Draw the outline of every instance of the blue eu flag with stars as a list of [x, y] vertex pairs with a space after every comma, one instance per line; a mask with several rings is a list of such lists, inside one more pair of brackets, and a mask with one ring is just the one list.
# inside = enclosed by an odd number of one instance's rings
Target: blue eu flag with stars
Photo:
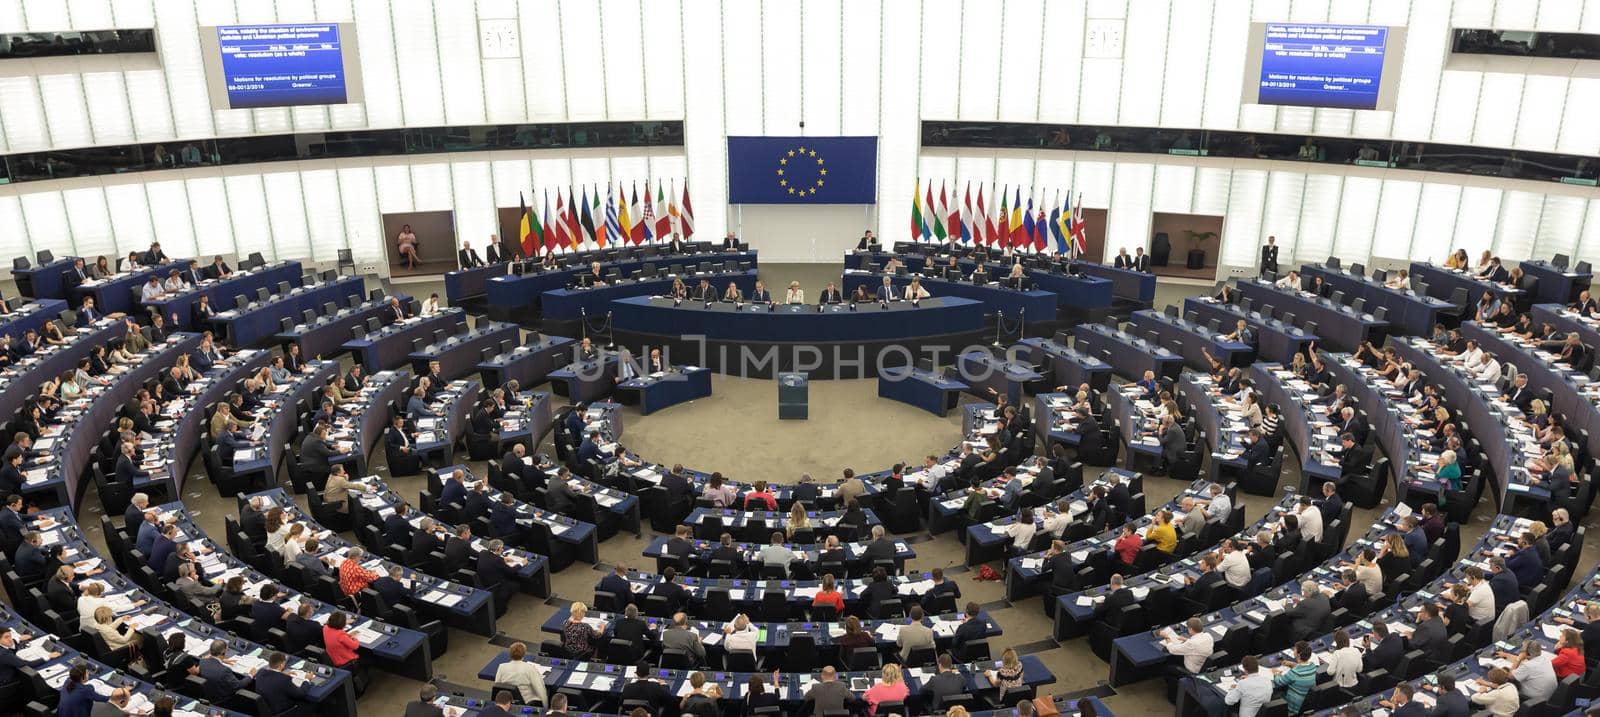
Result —
[[768, 137], [742, 137], [730, 136], [728, 140], [729, 202], [736, 204], [875, 204], [877, 137]]

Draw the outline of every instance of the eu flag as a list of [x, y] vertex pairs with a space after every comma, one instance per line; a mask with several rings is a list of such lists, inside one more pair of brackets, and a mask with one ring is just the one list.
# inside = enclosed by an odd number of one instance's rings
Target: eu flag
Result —
[[729, 136], [728, 140], [729, 202], [758, 204], [875, 204], [876, 137], [741, 137]]

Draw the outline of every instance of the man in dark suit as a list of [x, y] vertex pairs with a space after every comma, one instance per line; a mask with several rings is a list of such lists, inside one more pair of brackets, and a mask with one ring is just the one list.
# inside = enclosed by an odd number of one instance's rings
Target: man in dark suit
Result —
[[409, 506], [403, 503], [398, 506], [396, 510], [383, 519], [382, 526], [382, 537], [385, 545], [406, 545], [410, 539], [412, 532], [411, 526], [406, 516], [410, 511]]
[[1182, 430], [1177, 424], [1174, 415], [1162, 416], [1159, 433], [1159, 441], [1163, 466], [1168, 471], [1181, 460], [1183, 454], [1187, 449], [1187, 440]]
[[1386, 623], [1374, 621], [1371, 632], [1362, 639], [1367, 650], [1363, 658], [1363, 672], [1378, 669], [1394, 670], [1405, 653], [1404, 638], [1388, 629]]
[[[1182, 595], [1191, 601], [1203, 604], [1205, 600], [1216, 587], [1224, 582], [1223, 574], [1216, 568], [1220, 561], [1217, 553], [1204, 553], [1200, 559], [1200, 576], [1191, 578]], [[1110, 599], [1108, 596], [1108, 615]]]
[[693, 488], [684, 468], [681, 464], [675, 464], [671, 470], [662, 476], [661, 486], [665, 489], [668, 500], [675, 501], [689, 494]]
[[1136, 247], [1132, 268], [1136, 271], [1147, 273], [1151, 273], [1151, 268], [1150, 257], [1144, 253], [1143, 247]]
[[1370, 596], [1365, 584], [1358, 580], [1354, 569], [1347, 568], [1341, 572], [1341, 581], [1345, 586], [1330, 599], [1330, 605], [1335, 609], [1343, 608], [1349, 610], [1353, 614], [1364, 614], [1366, 610]]
[[322, 624], [311, 618], [315, 608], [309, 601], [301, 601], [295, 615], [290, 616], [285, 623], [286, 647], [295, 652], [299, 652], [308, 646], [323, 647]]
[[1262, 438], [1260, 430], [1256, 428], [1252, 428], [1249, 433], [1247, 445], [1243, 455], [1247, 465], [1246, 470], [1252, 473], [1271, 464], [1272, 457], [1272, 451], [1266, 441]]
[[1536, 398], [1533, 390], [1527, 386], [1527, 373], [1518, 373], [1514, 379], [1512, 385], [1506, 393], [1506, 399], [1525, 413], [1530, 413], [1532, 401]]
[[1133, 263], [1132, 256], [1128, 254], [1126, 247], [1121, 247], [1118, 251], [1113, 264], [1114, 268], [1125, 269], [1131, 269]]
[[627, 578], [628, 567], [618, 562], [613, 568], [613, 572], [602, 578], [596, 588], [596, 592], [608, 592], [614, 595], [616, 608], [620, 609], [633, 603], [634, 599], [631, 589], [631, 585]]
[[941, 652], [937, 659], [937, 671], [935, 675], [925, 680], [922, 685], [921, 692], [926, 695], [927, 703], [930, 707], [940, 707], [940, 700], [946, 697], [964, 694], [967, 690], [965, 678], [953, 670], [953, 659], [949, 652]]
[[237, 692], [250, 684], [253, 676], [243, 677], [236, 675], [230, 667], [223, 661], [227, 654], [227, 644], [225, 640], [218, 639], [211, 642], [206, 657], [199, 662], [200, 677], [204, 682], [204, 696], [208, 701], [219, 704], [228, 700]]
[[[7, 496], [5, 507], [0, 509], [0, 547], [8, 556], [13, 555], [22, 541], [22, 537], [27, 528], [21, 517], [21, 512], [23, 508], [23, 499], [19, 495], [11, 494]], [[138, 523], [143, 521], [142, 512], [137, 515]], [[137, 529], [137, 523], [135, 523], [130, 533]]]
[[526, 449], [523, 443], [514, 443], [502, 456], [499, 463], [499, 469], [504, 475], [518, 479], [525, 479], [525, 471], [530, 470], [524, 460]]
[[821, 293], [819, 299], [819, 304], [837, 304], [843, 302], [843, 295], [833, 282], [829, 282], [825, 288]]
[[626, 640], [640, 648], [652, 648], [658, 644], [659, 640], [655, 632], [644, 619], [639, 616], [639, 607], [631, 604], [621, 610], [622, 614], [611, 626], [613, 639]]
[[409, 313], [406, 307], [401, 303], [397, 297], [390, 296], [389, 299], [389, 309], [383, 313], [384, 323], [393, 323], [409, 317]]
[[893, 301], [898, 298], [890, 277], [884, 276], [874, 296], [877, 301], [885, 303]]
[[77, 313], [75, 325], [80, 328], [88, 326], [103, 317], [103, 314], [96, 308], [93, 296], [85, 296], [83, 302], [77, 311]]
[[444, 552], [447, 565], [467, 565], [472, 551], [471, 543], [472, 539], [470, 526], [464, 524], [456, 527], [455, 534], [445, 541]]
[[425, 684], [421, 687], [418, 700], [407, 703], [403, 717], [444, 717], [444, 713], [441, 708], [433, 703], [438, 697], [437, 687], [431, 684]]
[[19, 452], [13, 454], [4, 460], [4, 466], [0, 468], [0, 491], [8, 495], [20, 493], [25, 480], [21, 470], [21, 466], [23, 459], [23, 454]]
[[1076, 426], [1080, 437], [1077, 452], [1080, 459], [1085, 456], [1091, 456], [1101, 451], [1103, 438], [1100, 425], [1092, 413], [1086, 407], [1079, 407], [1076, 412]]
[[481, 518], [489, 517], [491, 502], [487, 490], [487, 483], [480, 482], [475, 485], [473, 489], [467, 492], [462, 513], [462, 520], [468, 522]]
[[1373, 455], [1372, 449], [1356, 442], [1356, 437], [1349, 433], [1342, 433], [1340, 439], [1342, 448], [1339, 459], [1341, 482], [1365, 476], [1371, 467]]
[[1275, 242], [1275, 236], [1269, 236], [1267, 244], [1262, 247], [1259, 273], [1264, 275], [1270, 272], [1276, 274], [1278, 270], [1278, 253], [1279, 249]]
[[719, 295], [716, 289], [710, 283], [708, 279], [702, 278], [699, 284], [694, 290], [691, 296], [694, 300], [705, 303], [714, 303], [719, 299]]
[[620, 701], [638, 701], [649, 705], [650, 714], [664, 714], [671, 708], [676, 706], [677, 702], [666, 685], [651, 678], [657, 669], [655, 665], [645, 661], [636, 667], [634, 681], [627, 683], [621, 691]]
[[959, 649], [971, 642], [987, 639], [987, 627], [984, 620], [980, 619], [981, 609], [977, 602], [967, 602], [965, 609], [965, 619], [956, 629], [952, 639], [952, 647]]
[[[440, 538], [437, 523], [431, 518], [424, 517], [420, 522], [419, 528], [412, 533], [409, 544], [410, 552], [419, 560], [425, 559], [430, 553], [443, 550], [443, 542]], [[397, 543], [403, 546], [407, 543]]]
[[159, 242], [153, 242], [148, 249], [140, 258], [140, 263], [146, 266], [153, 266], [170, 261], [170, 259], [162, 250]]
[[1290, 622], [1289, 636], [1292, 641], [1306, 640], [1315, 635], [1320, 634], [1321, 627], [1332, 610], [1331, 603], [1314, 581], [1306, 580], [1300, 584], [1301, 592], [1294, 605], [1285, 613]]
[[1420, 607], [1415, 629], [1406, 641], [1407, 651], [1420, 650], [1426, 653], [1432, 649], [1443, 649], [1448, 639], [1447, 629], [1439, 618], [1437, 605], [1431, 601], [1424, 601]]
[[1316, 503], [1321, 514], [1323, 526], [1329, 526], [1340, 517], [1343, 511], [1344, 503], [1339, 495], [1333, 482], [1323, 482], [1322, 491], [1322, 498]]
[[440, 492], [439, 503], [446, 506], [453, 505], [464, 505], [466, 501], [465, 471], [458, 468], [444, 481]]
[[283, 629], [289, 613], [278, 602], [278, 589], [275, 584], [269, 583], [261, 586], [258, 599], [251, 604], [250, 615], [257, 629], [264, 631], [272, 628]]
[[301, 470], [319, 490], [323, 488], [331, 468], [330, 460], [336, 453], [336, 449], [329, 437], [331, 425], [319, 422], [313, 430], [312, 434], [306, 437], [302, 443], [300, 458]]
[[931, 610], [935, 603], [944, 595], [948, 595], [958, 601], [961, 597], [961, 591], [957, 584], [945, 578], [942, 568], [935, 567], [931, 570], [930, 577], [933, 584], [922, 596], [920, 601], [925, 611], [931, 614], [936, 614]]
[[463, 269], [475, 268], [484, 266], [483, 260], [471, 246], [469, 241], [463, 241], [462, 248], [458, 250], [458, 258], [459, 266]]
[[872, 541], [863, 549], [862, 559], [870, 565], [882, 561], [894, 561], [897, 555], [896, 545], [893, 539], [886, 537], [884, 527], [880, 525], [872, 527]]
[[506, 256], [502, 255], [500, 248], [498, 237], [492, 234], [485, 249], [486, 263], [490, 265], [501, 263], [507, 260]]
[[256, 691], [262, 698], [264, 703], [272, 710], [271, 714], [280, 716], [291, 715], [297, 717], [309, 713], [310, 697], [304, 687], [298, 684], [284, 671], [287, 663], [287, 657], [283, 652], [273, 651], [268, 654], [266, 668], [257, 671], [255, 675]]
[[[391, 607], [406, 604], [409, 592], [402, 582], [404, 575], [403, 569], [398, 564], [389, 567], [385, 574], [381, 574], [369, 584], [368, 588], [374, 590], [383, 601], [384, 605]], [[482, 577], [481, 571], [478, 576]]]
[[518, 507], [515, 497], [509, 492], [500, 494], [500, 499], [491, 503], [488, 508], [488, 512], [491, 534], [502, 539], [515, 539], [520, 540], [521, 529], [518, 523], [519, 516]]
[[881, 249], [881, 244], [872, 231], [868, 230], [864, 234], [858, 241], [856, 247], [856, 251], [876, 251]]
[[738, 251], [740, 243], [735, 233], [729, 232], [720, 244], [720, 248], [725, 251]]

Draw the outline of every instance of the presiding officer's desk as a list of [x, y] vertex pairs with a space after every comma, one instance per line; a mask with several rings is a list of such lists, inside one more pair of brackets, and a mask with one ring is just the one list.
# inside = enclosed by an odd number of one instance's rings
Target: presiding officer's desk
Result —
[[716, 291], [719, 297], [725, 292], [729, 284], [737, 285], [744, 296], [754, 291], [754, 285], [758, 277], [758, 270], [752, 268], [732, 271], [688, 272], [680, 276], [638, 280], [630, 278], [591, 287], [563, 287], [544, 292], [542, 296], [542, 316], [546, 322], [559, 322], [558, 329], [569, 330], [568, 323], [574, 324], [587, 317], [595, 321], [602, 320], [610, 310], [610, 301], [633, 296], [659, 296], [670, 295], [676, 278], [681, 278], [690, 294], [696, 290], [701, 279], [705, 279]]
[[[103, 596], [118, 616], [128, 618], [131, 627], [153, 634], [164, 641], [177, 632], [185, 633], [187, 652], [199, 659], [214, 639], [225, 642], [230, 668], [243, 676], [270, 648], [216, 626], [159, 598], [129, 577], [133, 557], [139, 555], [130, 542], [123, 551], [109, 541], [122, 539], [106, 536], [116, 561], [105, 559], [83, 534], [66, 509], [56, 509], [30, 515], [32, 519], [49, 518], [55, 522], [49, 529], [35, 523], [43, 538], [43, 546], [60, 545], [64, 563], [87, 561], [106, 572], [76, 580], [78, 588], [91, 581], [106, 584]], [[356, 717], [356, 701], [350, 672], [291, 655], [288, 668], [310, 678], [303, 684], [319, 714], [341, 717]], [[258, 594], [261, 585], [273, 582], [214, 545], [189, 522], [179, 503], [156, 507], [165, 519], [169, 514], [178, 519], [180, 539], [214, 548], [213, 552], [197, 558], [196, 567], [205, 580], [240, 574], [245, 580], [247, 594]], [[311, 600], [316, 607], [314, 618], [324, 622], [334, 607]], [[287, 609], [298, 595], [292, 592], [280, 595]], [[381, 635], [373, 644], [362, 639], [364, 648], [386, 642]], [[349, 630], [374, 624], [359, 621]]]
[[481, 299], [486, 293], [487, 282], [493, 277], [507, 275], [511, 272], [512, 262], [499, 262], [478, 267], [448, 271], [444, 276], [446, 302], [458, 306], [470, 300]]
[[806, 305], [681, 302], [659, 297], [634, 297], [612, 301], [612, 324], [619, 344], [660, 346], [675, 360], [686, 360], [721, 372], [760, 377], [781, 371], [810, 368], [811, 379], [868, 376], [874, 366], [910, 363], [923, 349], [948, 351], [977, 339], [982, 330], [986, 307], [981, 302], [955, 297], [935, 297], [918, 302]]
[[92, 279], [72, 287], [70, 299], [74, 306], [81, 305], [83, 297], [94, 296], [96, 306], [102, 311], [108, 313], [122, 312], [131, 313], [139, 306], [141, 289], [152, 275], [164, 281], [174, 269], [182, 275], [192, 262], [187, 259], [179, 259], [166, 264], [146, 267], [142, 266], [128, 272], [115, 274], [103, 279]]
[[709, 305], [687, 300], [675, 305], [673, 300], [661, 297], [634, 297], [613, 301], [613, 324], [618, 331], [671, 336], [698, 335], [712, 341], [824, 343], [831, 342], [889, 340], [976, 331], [982, 326], [983, 304], [969, 299], [935, 297], [916, 303], [905, 301], [891, 302], [886, 307], [877, 302], [854, 304], [815, 305], [774, 305], [716, 302]]
[[[1021, 317], [1034, 322], [1049, 322], [1055, 319], [1057, 299], [1051, 292], [1034, 289], [1017, 289], [1001, 283], [975, 283], [971, 281], [934, 278], [936, 274], [918, 276], [921, 285], [933, 297], [960, 297], [982, 302], [988, 310], [1001, 312], [1010, 319]], [[857, 287], [864, 287], [869, 295], [875, 296], [885, 275], [881, 273], [847, 270], [842, 277], [840, 287], [845, 296], [852, 296]], [[889, 277], [897, 294], [901, 296], [913, 277], [909, 275]]]
[[[1035, 268], [1024, 271], [1028, 280], [1034, 284], [1033, 290], [1054, 294], [1057, 307], [1075, 317], [1091, 316], [1112, 306], [1113, 282], [1106, 278], [1065, 273], [1065, 268], [1058, 263], [1044, 268]], [[895, 254], [880, 251], [848, 253], [844, 258], [846, 270], [881, 270], [890, 258], [898, 258], [908, 271], [937, 276], [947, 264], [950, 253], [940, 247], [932, 257], [919, 252], [933, 249], [925, 245], [920, 247], [907, 243], [897, 243]], [[984, 256], [986, 265], [1002, 265], [985, 271], [996, 281], [1005, 277], [1014, 258]], [[963, 275], [968, 275], [977, 267], [975, 258], [964, 256], [957, 259], [957, 266]], [[1055, 315], [1054, 311], [1038, 315], [1040, 320], [1049, 319]]]
[[[1330, 597], [1342, 589], [1342, 569], [1353, 563], [1362, 549], [1370, 549], [1377, 555], [1384, 535], [1397, 531], [1400, 516], [1392, 506], [1363, 535], [1336, 554], [1305, 572], [1285, 576], [1271, 575], [1279, 584], [1256, 595], [1199, 615], [1205, 629], [1219, 644], [1231, 630], [1241, 629], [1267, 639], [1267, 631], [1282, 626], [1287, 620], [1286, 610], [1288, 603], [1300, 594], [1301, 582], [1311, 580]], [[1172, 659], [1159, 634], [1165, 628], [1181, 636], [1186, 629], [1181, 622], [1116, 638], [1113, 643], [1109, 680], [1111, 686], [1121, 686], [1159, 675], [1161, 667]], [[1159, 617], [1154, 622], [1167, 622]], [[1272, 644], [1273, 649], [1283, 645]]]
[[1056, 339], [1032, 337], [1022, 339], [1014, 348], [1017, 358], [1039, 366], [1049, 365], [1053, 368], [1049, 374], [1057, 386], [1069, 386], [1075, 391], [1079, 385], [1088, 384], [1094, 391], [1103, 391], [1110, 382], [1112, 369], [1109, 364], [1095, 356], [1084, 353], [1069, 345], [1066, 332], [1059, 332]]
[[362, 302], [357, 291], [347, 297], [346, 307], [336, 309], [333, 313], [318, 315], [309, 323], [293, 322], [289, 328], [283, 329], [280, 320], [280, 331], [273, 337], [280, 343], [298, 345], [302, 356], [310, 358], [331, 356], [344, 351], [343, 344], [351, 339], [353, 327], [366, 325], [369, 319], [376, 318], [380, 320], [393, 315], [388, 298], [394, 298], [414, 312], [413, 298], [404, 294], [395, 294]]
[[[1370, 313], [1372, 306], [1364, 307], [1364, 312], [1357, 312], [1347, 305], [1333, 303], [1330, 299], [1315, 296], [1296, 288], [1282, 289], [1260, 279], [1240, 279], [1237, 284], [1239, 294], [1252, 302], [1251, 308], [1265, 315], [1270, 312], [1265, 307], [1273, 307], [1271, 313], [1278, 317], [1288, 312], [1296, 317], [1293, 324], [1321, 337], [1324, 347], [1345, 351], [1353, 351], [1363, 344], [1374, 340], [1376, 334], [1387, 331], [1390, 325], [1387, 320], [1380, 320]], [[1312, 331], [1306, 322], [1316, 322], [1316, 329]]]
[[[579, 258], [573, 263], [554, 270], [539, 271], [537, 263], [529, 264], [531, 273], [494, 276], [487, 281], [487, 309], [491, 319], [514, 321], [542, 308], [542, 295], [547, 292], [572, 286], [579, 281], [579, 275], [591, 270], [591, 261], [585, 258]], [[757, 263], [757, 254], [751, 251], [674, 255], [606, 261], [601, 263], [602, 277], [615, 271], [623, 277], [630, 277], [644, 268], [646, 264], [653, 265], [656, 271], [682, 274], [671, 270], [679, 265], [685, 269], [707, 265], [708, 269], [726, 267], [729, 261], [746, 270]]]
[[435, 332], [457, 333], [466, 321], [466, 316], [463, 310], [454, 307], [443, 309], [430, 317], [414, 316], [387, 325], [374, 332], [368, 332], [365, 337], [350, 339], [342, 344], [342, 348], [351, 352], [369, 373], [379, 370], [395, 368], [405, 364], [416, 340], [431, 341]]
[[479, 362], [476, 367], [485, 387], [500, 387], [515, 379], [521, 388], [528, 388], [543, 382], [552, 371], [568, 362], [571, 358], [574, 339], [568, 337], [546, 335], [537, 333], [529, 336], [526, 343], [489, 357]]
[[220, 311], [222, 306], [232, 306], [236, 295], [256, 296], [259, 288], [278, 294], [285, 287], [299, 287], [302, 282], [302, 264], [298, 261], [280, 261], [275, 263], [235, 272], [223, 279], [203, 279], [200, 284], [185, 284], [185, 290], [167, 293], [161, 298], [139, 302], [145, 309], [159, 312], [168, 319], [173, 330], [194, 330], [194, 307], [202, 296], [207, 297], [214, 310]]
[[1439, 312], [1452, 307], [1448, 301], [1409, 289], [1393, 289], [1366, 276], [1351, 273], [1344, 269], [1307, 264], [1301, 268], [1302, 279], [1309, 280], [1320, 276], [1329, 291], [1342, 291], [1348, 302], [1361, 297], [1365, 302], [1365, 310], [1370, 313], [1380, 306], [1386, 308], [1387, 318], [1396, 333], [1411, 335], [1428, 335], [1439, 321]]

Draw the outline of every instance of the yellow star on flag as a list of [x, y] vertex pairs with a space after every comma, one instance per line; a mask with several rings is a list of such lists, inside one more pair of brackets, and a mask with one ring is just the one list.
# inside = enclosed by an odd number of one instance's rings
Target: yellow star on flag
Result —
[[827, 170], [825, 169], [820, 169], [819, 171], [819, 175], [824, 176], [828, 175], [827, 174]]
[[807, 152], [807, 151], [803, 146], [798, 148], [798, 151], [803, 154]]
[[[787, 162], [787, 158], [780, 158], [780, 165], [785, 165]], [[793, 155], [792, 151], [790, 154]]]
[[784, 175], [784, 170], [780, 168], [780, 169], [776, 170], [777, 175], [781, 176]]
[[795, 156], [795, 152], [794, 150], [790, 150], [786, 155], [791, 157]]

